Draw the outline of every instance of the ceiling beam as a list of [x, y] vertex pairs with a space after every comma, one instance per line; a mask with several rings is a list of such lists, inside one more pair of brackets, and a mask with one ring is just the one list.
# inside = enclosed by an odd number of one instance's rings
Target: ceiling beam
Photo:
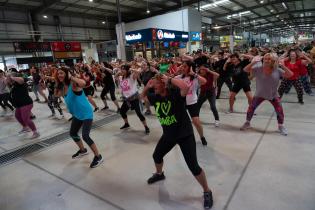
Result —
[[61, 0], [42, 0], [41, 3], [42, 1], [42, 5], [31, 11], [34, 12], [36, 14], [45, 12], [49, 7], [57, 3], [61, 2]]

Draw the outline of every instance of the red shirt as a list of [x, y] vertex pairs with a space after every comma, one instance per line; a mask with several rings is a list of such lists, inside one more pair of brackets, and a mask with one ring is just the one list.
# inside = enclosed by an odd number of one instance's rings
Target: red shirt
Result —
[[300, 77], [301, 76], [307, 76], [308, 75], [308, 71], [306, 66], [302, 64], [301, 67]]
[[202, 95], [206, 93], [208, 91], [214, 91], [215, 87], [214, 89], [214, 78], [213, 74], [212, 74], [208, 72], [207, 72], [206, 76], [202, 76], [208, 81], [203, 85], [201, 85], [200, 90]]
[[285, 66], [290, 69], [293, 73], [293, 76], [288, 79], [289, 80], [295, 80], [299, 79], [299, 76], [300, 78], [302, 72], [303, 64], [302, 64], [300, 59], [299, 59], [293, 64], [289, 62], [291, 61], [287, 60], [285, 62]]

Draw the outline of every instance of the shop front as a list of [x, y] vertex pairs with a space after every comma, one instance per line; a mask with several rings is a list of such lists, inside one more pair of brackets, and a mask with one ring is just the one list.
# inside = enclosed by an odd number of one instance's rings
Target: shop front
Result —
[[202, 37], [202, 33], [200, 32], [190, 32], [190, 49], [189, 51], [191, 52], [199, 50], [197, 49], [202, 49], [202, 41], [203, 41]]
[[184, 54], [186, 51], [187, 42], [189, 41], [189, 34], [188, 32], [168, 30], [163, 29], [151, 28], [140, 30], [126, 32], [125, 38], [127, 43], [133, 48], [134, 55], [140, 55], [149, 60], [156, 57], [168, 57], [173, 56], [179, 54]]
[[54, 60], [58, 62], [64, 63], [69, 66], [73, 66], [77, 62], [82, 60], [82, 52], [81, 43], [79, 42], [53, 42], [52, 41], [51, 46], [53, 53]]

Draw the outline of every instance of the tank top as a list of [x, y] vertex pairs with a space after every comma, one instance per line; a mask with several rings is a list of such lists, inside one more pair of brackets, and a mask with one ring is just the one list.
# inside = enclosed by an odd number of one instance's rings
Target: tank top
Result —
[[67, 94], [65, 97], [65, 101], [67, 106], [68, 111], [76, 118], [80, 120], [94, 119], [93, 118], [93, 111], [92, 107], [84, 93], [82, 90], [80, 95], [76, 95], [73, 91], [72, 86], [71, 84], [68, 89]]
[[138, 92], [137, 87], [137, 81], [130, 77], [123, 79], [120, 80], [120, 85], [122, 93], [122, 95], [126, 98], [128, 98], [134, 95]]

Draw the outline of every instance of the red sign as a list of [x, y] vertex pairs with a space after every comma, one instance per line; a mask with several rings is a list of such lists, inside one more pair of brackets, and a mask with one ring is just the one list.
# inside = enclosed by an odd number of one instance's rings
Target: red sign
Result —
[[51, 51], [50, 44], [49, 42], [14, 42], [13, 45], [16, 53], [17, 52], [47, 52]]
[[52, 42], [51, 45], [52, 51], [57, 52], [75, 52], [82, 51], [81, 48], [81, 43], [79, 42]]

